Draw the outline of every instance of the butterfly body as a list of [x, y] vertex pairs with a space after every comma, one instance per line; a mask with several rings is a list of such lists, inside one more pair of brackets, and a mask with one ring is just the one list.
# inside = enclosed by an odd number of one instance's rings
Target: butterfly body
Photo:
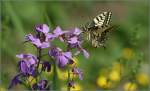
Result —
[[108, 32], [112, 29], [112, 25], [111, 27], [109, 23], [110, 22], [111, 14], [113, 13], [109, 12], [104, 12], [102, 13], [97, 16], [90, 22], [89, 22], [86, 24], [85, 25], [83, 28], [83, 35], [84, 33], [88, 41], [91, 41], [92, 45], [92, 46], [97, 47], [104, 46], [105, 42], [107, 39], [107, 32]]

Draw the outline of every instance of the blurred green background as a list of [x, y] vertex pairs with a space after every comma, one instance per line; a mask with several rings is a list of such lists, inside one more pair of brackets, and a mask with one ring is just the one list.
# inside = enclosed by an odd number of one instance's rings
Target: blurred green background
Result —
[[[71, 29], [75, 27], [80, 27], [100, 13], [106, 11], [112, 11], [112, 18], [111, 23], [118, 26], [109, 35], [109, 39], [106, 43], [106, 51], [102, 48], [93, 48], [87, 41], [83, 45], [86, 50], [87, 49], [90, 54], [90, 59], [85, 59], [82, 54], [78, 57], [78, 66], [83, 70], [84, 74], [84, 81], [77, 81], [77, 85], [76, 89], [82, 90], [86, 90], [86, 89], [90, 90], [111, 89], [115, 90], [122, 91], [122, 89], [126, 90], [130, 90], [130, 91], [135, 89], [140, 90], [148, 90], [149, 81], [150, 81], [149, 77], [149, 73], [148, 46], [148, 35], [149, 13], [148, 11], [149, 7], [148, 0], [138, 1], [126, 1], [128, 0], [120, 1], [109, 1], [105, 0], [101, 1], [80, 1], [76, 0], [72, 1], [37, 1], [33, 0], [29, 1], [7, 1], [3, 0], [1, 3], [1, 28], [2, 28], [0, 37], [1, 43], [1, 79], [0, 84], [1, 90], [5, 90], [8, 86], [12, 77], [16, 74], [18, 69], [17, 66], [17, 62], [19, 61], [15, 56], [16, 54], [23, 53], [31, 53], [35, 54], [36, 50], [28, 44], [23, 44], [24, 36], [29, 33], [34, 33], [34, 28], [36, 24], [48, 24], [51, 30], [55, 29], [56, 26], [60, 26], [65, 30]], [[124, 70], [123, 73], [126, 77], [116, 75], [117, 73], [110, 75], [115, 63], [121, 64]], [[111, 85], [106, 79], [112, 79], [111, 76], [115, 77], [119, 77], [120, 81], [110, 81]], [[59, 78], [61, 87], [64, 87], [63, 79]], [[137, 60], [141, 60], [140, 63], [140, 67], [137, 67]], [[144, 79], [145, 83], [141, 85], [140, 79]], [[133, 75], [131, 69], [136, 70], [136, 74]], [[19, 86], [15, 89], [24, 89]], [[111, 86], [113, 82], [116, 86]], [[61, 75], [64, 73], [58, 71]], [[142, 74], [142, 78], [141, 75], [137, 77], [138, 74]], [[134, 84], [132, 86], [128, 86], [132, 84], [130, 83]]]

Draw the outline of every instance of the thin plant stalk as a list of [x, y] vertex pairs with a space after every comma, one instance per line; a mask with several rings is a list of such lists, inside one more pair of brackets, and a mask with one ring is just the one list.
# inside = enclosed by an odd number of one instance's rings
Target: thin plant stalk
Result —
[[38, 75], [39, 75], [38, 71], [41, 59], [42, 54], [41, 56], [42, 52], [41, 54], [42, 49], [41, 48], [37, 48], [37, 53], [38, 51], [37, 56], [38, 60], [37, 69], [37, 74], [38, 72], [36, 79], [36, 83], [38, 80]]
[[40, 62], [41, 60], [41, 55], [42, 57], [41, 52], [42, 51], [41, 48], [38, 48], [38, 57], [37, 55], [38, 59], [37, 70], [39, 67]]
[[[68, 66], [68, 84], [70, 80], [70, 68]], [[70, 87], [67, 83], [67, 91], [70, 91]]]
[[56, 62], [57, 61], [53, 60], [53, 66], [54, 64], [53, 71], [53, 90], [59, 90], [59, 84], [58, 80], [57, 67]]

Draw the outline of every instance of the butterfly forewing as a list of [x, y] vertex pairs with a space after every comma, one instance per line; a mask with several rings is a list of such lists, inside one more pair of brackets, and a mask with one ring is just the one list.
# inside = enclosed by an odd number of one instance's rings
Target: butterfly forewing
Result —
[[109, 25], [112, 13], [111, 12], [107, 12], [106, 17], [106, 18], [103, 25], [106, 26], [108, 26]]
[[111, 12], [104, 12], [100, 14], [93, 19], [94, 23], [95, 23], [95, 27], [99, 27], [99, 28], [103, 26], [108, 25], [111, 17]]

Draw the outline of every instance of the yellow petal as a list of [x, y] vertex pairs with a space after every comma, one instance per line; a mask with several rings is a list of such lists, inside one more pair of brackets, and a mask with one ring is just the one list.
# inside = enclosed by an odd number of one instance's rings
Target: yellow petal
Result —
[[129, 60], [129, 59], [133, 58], [134, 54], [133, 50], [130, 48], [124, 48], [123, 51], [123, 56], [124, 58]]
[[97, 80], [97, 84], [99, 87], [106, 88], [107, 86], [107, 78], [105, 76], [101, 76], [100, 77], [99, 76]]
[[136, 91], [137, 89], [137, 84], [132, 82], [129, 82], [124, 85], [124, 90], [127, 91]]
[[137, 74], [136, 78], [138, 83], [143, 86], [147, 86], [150, 82], [149, 76], [147, 74], [141, 73], [139, 74]]
[[81, 91], [82, 89], [80, 85], [79, 84], [75, 84], [74, 88], [71, 88], [71, 91]]
[[36, 79], [32, 76], [29, 76], [28, 80], [27, 81], [28, 84], [32, 85], [36, 83]]
[[120, 81], [120, 73], [116, 70], [112, 70], [109, 75], [109, 79], [112, 81]]

